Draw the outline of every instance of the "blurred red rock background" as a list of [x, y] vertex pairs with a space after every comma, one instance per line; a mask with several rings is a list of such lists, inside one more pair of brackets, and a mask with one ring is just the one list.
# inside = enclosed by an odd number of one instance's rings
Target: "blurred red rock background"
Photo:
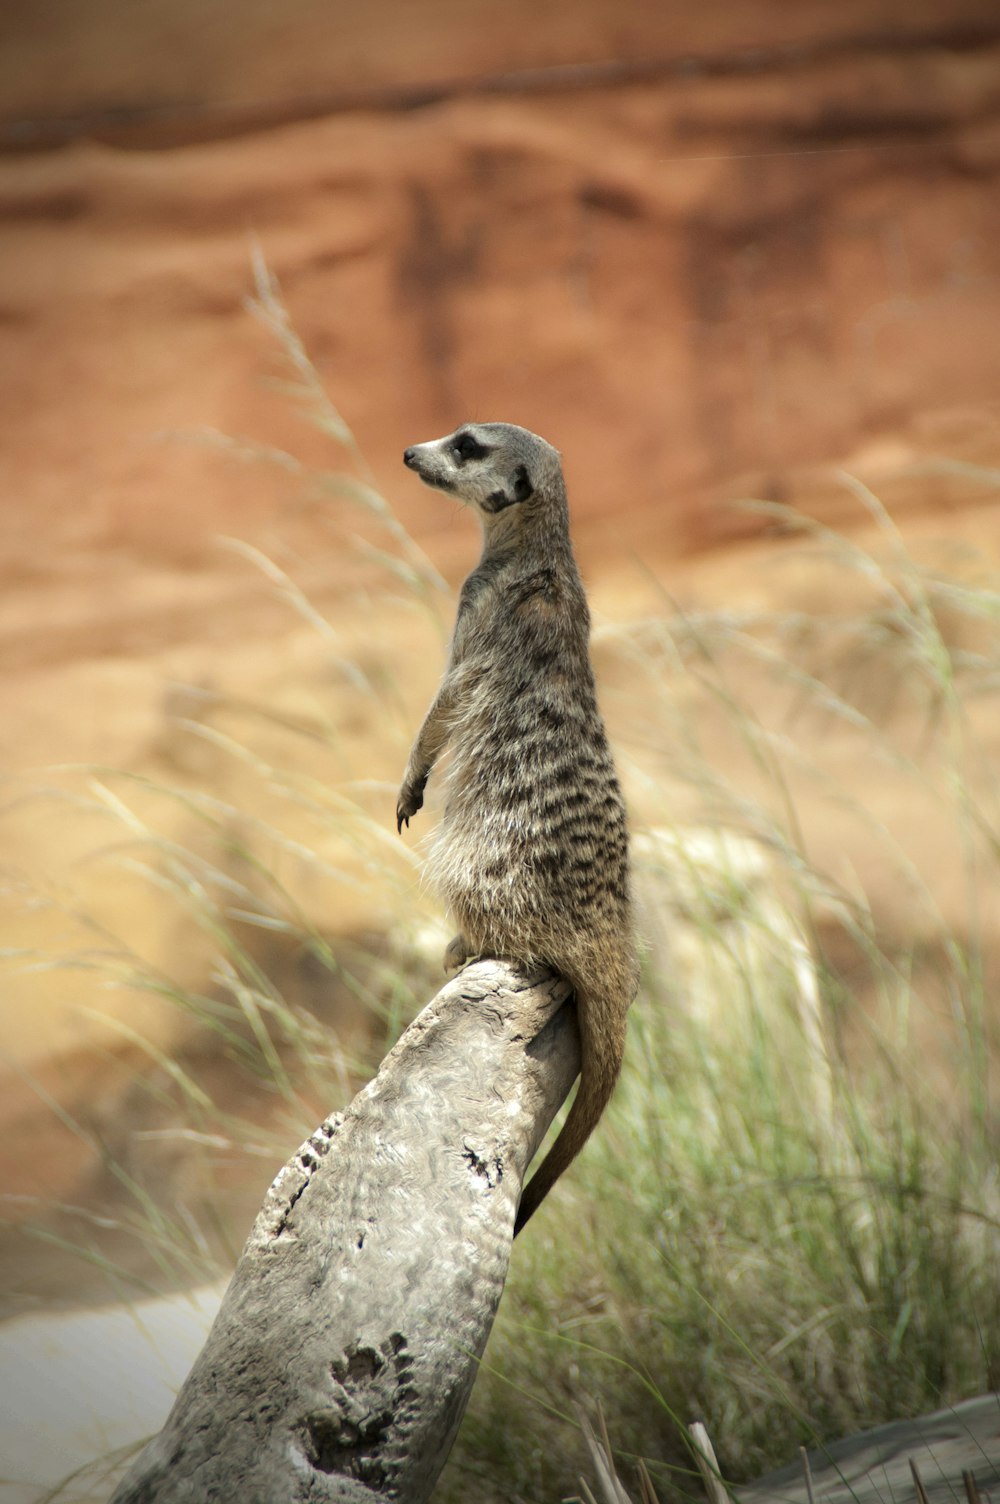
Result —
[[[927, 461], [1000, 464], [1000, 17], [994, 0], [866, 0], [623, 5], [617, 0], [453, 0], [267, 3], [10, 0], [0, 18], [0, 466], [0, 655], [4, 676], [0, 755], [11, 789], [2, 828], [8, 892], [0, 944], [18, 953], [4, 982], [4, 1139], [15, 1191], [83, 1199], [99, 1190], [91, 1140], [65, 1131], [18, 1072], [24, 1068], [110, 1140], [125, 1127], [126, 1042], [102, 1018], [172, 1045], [183, 1030], [161, 1004], [85, 972], [35, 969], [38, 955], [95, 953], [124, 931], [136, 953], [193, 986], [208, 985], [212, 944], [129, 875], [94, 861], [110, 833], [66, 793], [39, 805], [29, 788], [63, 788], [51, 765], [90, 762], [236, 797], [237, 774], [179, 736], [175, 715], [198, 717], [198, 695], [269, 704], [354, 746], [352, 765], [392, 786], [399, 756], [375, 705], [360, 717], [338, 697], [343, 678], [256, 568], [217, 541], [229, 535], [261, 549], [307, 589], [333, 625], [344, 661], [385, 651], [398, 663], [411, 727], [438, 670], [440, 645], [364, 608], [364, 571], [298, 475], [266, 463], [238, 463], [196, 433], [214, 429], [330, 467], [343, 458], [278, 390], [276, 347], [247, 309], [256, 252], [276, 277], [295, 326], [386, 495], [450, 581], [458, 580], [475, 552], [471, 526], [401, 472], [400, 451], [471, 416], [520, 421], [564, 450], [581, 556], [599, 611], [624, 617], [641, 594], [639, 558], [687, 605], [769, 604], [767, 522], [731, 505], [740, 496], [791, 503], [850, 530], [865, 514], [831, 469], [842, 465], [869, 480], [914, 540], [967, 539], [994, 563], [1000, 550], [997, 488]], [[293, 996], [319, 984], [272, 937], [259, 955]], [[381, 926], [371, 886], [325, 920], [331, 934]], [[40, 1263], [14, 1276], [21, 1293], [61, 1294]], [[873, 768], [858, 773], [865, 799], [892, 801], [893, 780]], [[180, 810], [167, 833], [191, 841], [198, 822]], [[334, 778], [328, 747], [308, 764], [317, 779]], [[838, 831], [818, 818], [816, 842], [835, 851]], [[50, 1144], [45, 1182], [28, 1144]]]

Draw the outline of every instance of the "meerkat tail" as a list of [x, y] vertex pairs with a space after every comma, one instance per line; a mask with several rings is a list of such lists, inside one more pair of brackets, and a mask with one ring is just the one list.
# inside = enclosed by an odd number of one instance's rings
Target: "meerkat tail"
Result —
[[601, 988], [580, 983], [575, 986], [577, 1014], [581, 1040], [581, 1069], [577, 1093], [565, 1122], [551, 1149], [523, 1191], [515, 1219], [514, 1237], [520, 1232], [546, 1196], [583, 1147], [599, 1121], [612, 1095], [620, 1072], [625, 1047], [625, 1017], [631, 994], [623, 999], [620, 987]]

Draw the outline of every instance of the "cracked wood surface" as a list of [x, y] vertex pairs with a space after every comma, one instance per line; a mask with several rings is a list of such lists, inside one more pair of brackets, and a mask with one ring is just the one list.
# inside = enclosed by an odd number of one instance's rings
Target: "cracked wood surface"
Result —
[[917, 1500], [912, 1468], [916, 1466], [928, 1504], [955, 1504], [961, 1499], [973, 1497], [963, 1479], [968, 1474], [984, 1502], [1000, 1499], [1000, 1393], [989, 1393], [911, 1420], [892, 1422], [809, 1451], [809, 1481], [801, 1460], [734, 1492], [739, 1504], [899, 1504]]
[[565, 983], [545, 973], [522, 974], [502, 962], [473, 964], [447, 985], [408, 1028], [374, 1077], [343, 1113], [330, 1116], [285, 1165], [270, 1187], [211, 1331], [161, 1433], [148, 1444], [114, 1495], [113, 1504], [214, 1500], [266, 1504], [272, 1501], [402, 1499], [415, 1504], [428, 1498], [457, 1432], [506, 1279], [516, 1207], [526, 1167], [578, 1071], [578, 1037]]

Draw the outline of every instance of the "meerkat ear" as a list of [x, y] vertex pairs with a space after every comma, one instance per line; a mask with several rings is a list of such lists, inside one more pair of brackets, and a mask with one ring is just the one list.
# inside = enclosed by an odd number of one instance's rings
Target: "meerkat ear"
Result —
[[534, 488], [524, 464], [519, 464], [512, 475], [513, 487], [513, 501], [522, 502], [526, 500], [533, 494]]
[[499, 489], [489, 494], [481, 504], [486, 511], [495, 514], [512, 505], [525, 501], [533, 494], [534, 490], [525, 465], [518, 463], [511, 475], [509, 492]]

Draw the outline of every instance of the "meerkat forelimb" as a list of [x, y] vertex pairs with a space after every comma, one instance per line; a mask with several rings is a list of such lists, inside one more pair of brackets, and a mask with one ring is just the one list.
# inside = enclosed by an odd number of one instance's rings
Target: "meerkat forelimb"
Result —
[[638, 985], [630, 904], [625, 810], [596, 697], [589, 648], [589, 611], [573, 553], [560, 455], [540, 437], [512, 424], [465, 424], [448, 437], [407, 448], [403, 460], [425, 483], [474, 506], [484, 530], [481, 560], [463, 584], [446, 672], [408, 759], [397, 803], [398, 829], [421, 808], [428, 776], [446, 743], [452, 750], [445, 809], [429, 859], [430, 876], [462, 928], [445, 955], [452, 967], [480, 955], [549, 966], [569, 981], [575, 991], [581, 1041], [581, 1073], [576, 1098], [556, 1142], [523, 1193], [513, 1231], [518, 1232], [590, 1136], [611, 1096], [622, 1062], [627, 1012]]

